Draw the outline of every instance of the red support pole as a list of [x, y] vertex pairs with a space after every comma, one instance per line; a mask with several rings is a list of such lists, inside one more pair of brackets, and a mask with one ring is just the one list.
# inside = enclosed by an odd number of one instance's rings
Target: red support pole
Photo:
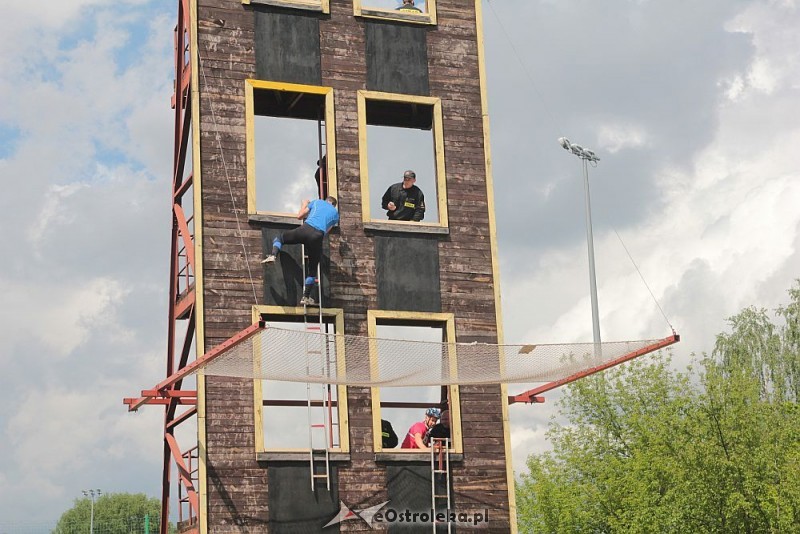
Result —
[[544, 384], [543, 385], [520, 394], [508, 397], [509, 404], [513, 404], [518, 402], [529, 403], [539, 403], [544, 402], [544, 398], [540, 396], [541, 394], [584, 377], [597, 373], [635, 358], [666, 347], [678, 342], [680, 339], [680, 335], [674, 334], [669, 337], [647, 346], [600, 365], [571, 375], [562, 379]]

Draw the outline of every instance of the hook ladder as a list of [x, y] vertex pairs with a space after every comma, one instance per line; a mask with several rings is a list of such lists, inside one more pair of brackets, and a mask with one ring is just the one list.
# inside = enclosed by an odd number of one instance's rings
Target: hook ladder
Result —
[[[324, 480], [329, 491], [331, 486], [330, 475], [330, 449], [335, 446], [333, 428], [337, 423], [333, 421], [333, 401], [331, 384], [314, 384], [306, 382], [309, 435], [309, 461], [311, 489], [315, 489], [317, 480]], [[315, 279], [316, 293], [316, 304], [309, 304], [304, 298], [303, 303], [304, 311], [303, 315], [305, 331], [321, 334], [317, 336], [307, 336], [305, 341], [306, 363], [306, 376], [331, 376], [331, 358], [328, 340], [328, 324], [324, 321], [321, 300], [322, 296], [320, 267], [318, 263]], [[305, 284], [307, 269], [307, 258], [303, 244], [302, 253], [303, 286]], [[310, 311], [309, 307], [317, 307], [316, 313]], [[312, 341], [314, 337], [318, 337], [318, 342]]]
[[[430, 458], [431, 464], [431, 504], [433, 513], [435, 514], [444, 507], [446, 518], [447, 532], [451, 533], [451, 523], [449, 520], [449, 512], [451, 508], [450, 452], [450, 438], [431, 438], [430, 447], [431, 454]], [[432, 525], [433, 532], [437, 533], [437, 522], [433, 520]]]

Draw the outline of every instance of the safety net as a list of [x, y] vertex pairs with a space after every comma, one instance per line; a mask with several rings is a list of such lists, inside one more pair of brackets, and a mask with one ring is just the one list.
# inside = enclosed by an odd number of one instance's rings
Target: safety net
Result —
[[625, 356], [643, 354], [664, 346], [664, 339], [594, 343], [501, 345], [478, 343], [447, 343], [399, 340], [294, 330], [263, 326], [198, 360], [197, 368], [203, 368], [206, 375], [237, 377], [293, 382], [341, 384], [355, 386], [418, 386], [460, 384], [524, 383], [557, 381], [576, 373], [602, 366]]

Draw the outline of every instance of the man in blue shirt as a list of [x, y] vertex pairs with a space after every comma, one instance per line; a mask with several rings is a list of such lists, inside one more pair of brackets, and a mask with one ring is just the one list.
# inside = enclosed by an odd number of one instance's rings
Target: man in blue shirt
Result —
[[304, 223], [297, 228], [285, 232], [274, 239], [272, 251], [262, 262], [268, 264], [274, 263], [279, 252], [284, 244], [304, 244], [309, 259], [307, 265], [303, 296], [300, 303], [304, 305], [314, 305], [315, 301], [311, 295], [314, 288], [316, 275], [322, 252], [323, 238], [339, 221], [339, 215], [336, 209], [337, 199], [329, 195], [326, 200], [304, 200], [297, 215], [297, 219], [304, 219]]

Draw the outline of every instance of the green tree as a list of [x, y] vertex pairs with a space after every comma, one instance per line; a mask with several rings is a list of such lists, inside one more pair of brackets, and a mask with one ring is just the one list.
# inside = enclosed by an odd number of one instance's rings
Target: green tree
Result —
[[[145, 532], [145, 522], [149, 523], [149, 531], [157, 534], [160, 520], [161, 502], [156, 498], [149, 498], [144, 494], [115, 493], [103, 495], [95, 499], [94, 508], [94, 534], [117, 534], [140, 533]], [[76, 499], [73, 507], [62, 514], [52, 534], [82, 534], [90, 532], [91, 498]]]
[[572, 384], [560, 404], [568, 425], [552, 424], [549, 434], [554, 450], [528, 458], [528, 473], [522, 476], [517, 489], [520, 531], [533, 533], [572, 532], [698, 532], [796, 532], [800, 521], [800, 413], [797, 406], [800, 371], [800, 289], [790, 290], [791, 304], [777, 310], [777, 321], [771, 321], [766, 311], [749, 308], [730, 319], [731, 333], [718, 335], [713, 354], [702, 358], [685, 372], [673, 370], [669, 357], [663, 354], [641, 359]]

